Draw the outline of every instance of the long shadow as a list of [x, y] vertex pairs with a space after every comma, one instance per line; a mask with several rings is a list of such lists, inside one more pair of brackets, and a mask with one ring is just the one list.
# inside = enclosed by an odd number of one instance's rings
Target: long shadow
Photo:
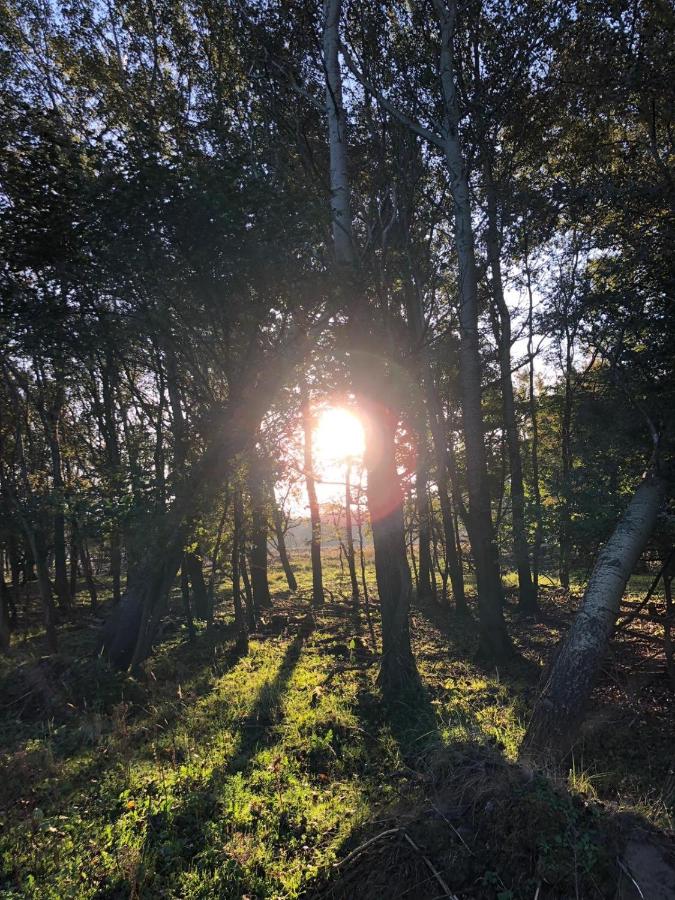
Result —
[[[83, 754], [92, 755], [92, 759], [79, 767], [69, 778], [67, 787], [60, 782], [56, 795], [52, 782], [34, 783], [31, 796], [40, 805], [48, 806], [56, 799], [61, 808], [65, 808], [70, 797], [78, 794], [94, 775], [99, 774], [106, 757], [97, 752], [106, 731], [99, 733], [96, 728], [116, 727], [128, 732], [125, 738], [125, 754], [144, 744], [150, 746], [148, 735], [155, 731], [164, 734], [183, 716], [186, 702], [176, 695], [176, 684], [182, 682], [183, 689], [192, 688], [194, 696], [204, 696], [212, 690], [214, 680], [236, 666], [245, 651], [235, 640], [228, 646], [223, 640], [236, 634], [233, 627], [225, 627], [216, 634], [202, 634], [203, 641], [182, 642], [159, 655], [156, 679], [172, 687], [170, 696], [159, 698], [147, 694], [141, 684], [109, 669], [101, 659], [83, 659], [71, 664], [81, 666], [70, 688], [77, 694], [78, 705], [89, 705], [92, 719], [83, 721], [80, 710], [69, 717], [51, 720], [71, 726], [34, 754], [34, 766], [28, 754], [23, 764], [40, 770], [77, 757]], [[44, 737], [45, 727], [43, 719], [29, 722], [24, 730], [6, 729], [7, 733], [15, 733], [14, 741], [3, 741], [3, 749], [8, 753], [16, 752], [29, 738]], [[24, 790], [22, 778], [5, 779], [0, 786], [0, 802], [11, 806]], [[109, 724], [117, 709], [123, 716], [114, 727]], [[92, 735], [86, 733], [87, 721], [91, 725]], [[62, 698], [61, 707], [65, 707], [67, 698]], [[214, 659], [214, 651], [218, 651], [218, 658]]]
[[[164, 879], [206, 850], [210, 828], [214, 822], [227, 829], [227, 813], [222, 796], [222, 789], [229, 777], [245, 770], [258, 752], [274, 742], [280, 717], [281, 702], [299, 660], [307, 634], [306, 630], [293, 638], [286, 648], [274, 678], [262, 686], [245, 721], [241, 722], [238, 743], [228, 763], [213, 771], [207, 781], [191, 791], [184, 802], [167, 810], [159, 810], [149, 817], [142, 858], [152, 857], [155, 873]], [[128, 880], [118, 879], [96, 895], [101, 900], [109, 900], [123, 895], [119, 892], [130, 887]], [[234, 874], [240, 880], [242, 891], [247, 887], [247, 876], [238, 865]], [[170, 854], [163, 852], [166, 847], [172, 848]]]
[[375, 809], [370, 820], [349, 835], [337, 851], [339, 863], [319, 874], [302, 895], [305, 900], [339, 900], [393, 898], [432, 898], [447, 896], [446, 889], [483, 900], [497, 896], [517, 898], [606, 897], [634, 898], [634, 881], [641, 883], [644, 896], [675, 898], [675, 890], [662, 894], [659, 880], [666, 876], [675, 886], [675, 849], [670, 838], [641, 816], [616, 813], [612, 807], [596, 804], [569, 790], [565, 778], [510, 762], [492, 747], [468, 740], [444, 747], [440, 733], [440, 724], [429, 691], [419, 685], [384, 703], [364, 679], [355, 710], [367, 728], [388, 726], [408, 771], [387, 773], [384, 778], [407, 777], [409, 787], [400, 791], [400, 802]]
[[[446, 642], [447, 652], [443, 654], [451, 660], [462, 659], [468, 661], [477, 669], [487, 674], [497, 674], [500, 681], [510, 684], [513, 688], [519, 689], [528, 684], [534, 684], [539, 680], [541, 673], [541, 666], [518, 651], [513, 659], [500, 666], [479, 661], [475, 657], [478, 633], [478, 626], [471, 615], [459, 615], [451, 608], [428, 602], [417, 606], [415, 611], [434, 627]], [[519, 631], [523, 632], [522, 623]]]

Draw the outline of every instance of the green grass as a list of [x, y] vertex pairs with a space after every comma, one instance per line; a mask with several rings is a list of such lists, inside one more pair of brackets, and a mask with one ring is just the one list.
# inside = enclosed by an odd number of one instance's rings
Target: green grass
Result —
[[[242, 897], [295, 898], [333, 872], [334, 863], [380, 818], [401, 802], [422, 802], [434, 771], [467, 747], [483, 747], [509, 766], [516, 758], [534, 688], [529, 674], [479, 670], [470, 660], [476, 636], [471, 626], [448, 619], [444, 610], [413, 611], [414, 644], [423, 686], [393, 706], [385, 704], [376, 685], [377, 656], [361, 649], [368, 643], [364, 621], [355, 622], [346, 605], [330, 604], [305, 638], [298, 634], [297, 622], [306, 607], [301, 599], [276, 599], [274, 615], [288, 620], [269, 624], [251, 639], [248, 656], [235, 657], [227, 602], [221, 603], [215, 632], [200, 631], [192, 644], [181, 624], [168, 633], [141, 681], [111, 673], [91, 655], [96, 634], [81, 621], [62, 634], [62, 656], [50, 664], [48, 681], [40, 683], [39, 641], [32, 634], [0, 671], [10, 704], [3, 708], [0, 737], [3, 764], [1, 833], [3, 898]], [[632, 791], [596, 771], [576, 767], [569, 779], [570, 796], [625, 795], [641, 813], [655, 814], [655, 802], [642, 781]], [[480, 860], [475, 896], [497, 896], [506, 879]], [[327, 582], [336, 593], [341, 589], [339, 569], [328, 561]], [[301, 598], [309, 585], [309, 569], [298, 566]], [[278, 595], [286, 588], [276, 571], [271, 586]], [[532, 659], [540, 658], [535, 638], [527, 649]], [[627, 755], [625, 769], [633, 771], [636, 761]]]

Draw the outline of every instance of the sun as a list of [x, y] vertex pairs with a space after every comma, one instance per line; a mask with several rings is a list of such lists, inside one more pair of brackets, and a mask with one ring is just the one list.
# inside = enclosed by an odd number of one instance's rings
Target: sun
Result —
[[360, 422], [356, 416], [343, 407], [329, 407], [320, 413], [314, 435], [314, 452], [316, 461], [322, 466], [327, 467], [345, 463], [349, 459], [358, 461], [362, 458], [364, 450], [364, 432]]

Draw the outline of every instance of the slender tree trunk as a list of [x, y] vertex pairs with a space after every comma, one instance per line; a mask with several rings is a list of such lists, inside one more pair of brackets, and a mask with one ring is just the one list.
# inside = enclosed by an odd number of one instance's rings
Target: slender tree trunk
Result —
[[159, 351], [156, 354], [158, 405], [155, 429], [155, 439], [153, 453], [153, 457], [155, 476], [155, 502], [157, 510], [164, 511], [166, 504], [166, 474], [165, 470], [166, 464], [164, 442], [164, 415], [166, 404], [166, 396], [164, 374]]
[[417, 559], [415, 553], [415, 531], [416, 517], [414, 513], [410, 516], [410, 523], [407, 531], [408, 539], [408, 546], [412, 571], [414, 589], [417, 593], [419, 586], [419, 580], [417, 564]]
[[[466, 600], [462, 562], [459, 544], [455, 534], [456, 527], [452, 499], [450, 493], [450, 477], [448, 461], [448, 440], [440, 413], [440, 406], [434, 385], [427, 390], [428, 406], [431, 399], [433, 407], [430, 417], [436, 464], [436, 482], [438, 487], [441, 518], [445, 543], [446, 563], [451, 583], [456, 612], [464, 616], [468, 611]], [[453, 496], [457, 494], [457, 489], [453, 486]]]
[[673, 603], [672, 588], [672, 581], [675, 573], [672, 564], [663, 572], [663, 580], [665, 603], [664, 630], [664, 648], [666, 660], [666, 667], [673, 689], [675, 689], [675, 659], [674, 650], [671, 632], [675, 619], [675, 607]]
[[527, 345], [528, 361], [528, 399], [531, 430], [531, 448], [532, 490], [534, 499], [535, 519], [535, 532], [532, 553], [532, 574], [535, 591], [538, 595], [539, 581], [539, 569], [541, 549], [543, 537], [543, 523], [541, 491], [539, 477], [539, 437], [537, 403], [535, 391], [534, 344], [534, 303], [528, 255], [526, 249], [525, 258], [525, 267], [528, 296], [528, 341]]
[[212, 556], [212, 566], [208, 584], [207, 595], [208, 616], [207, 621], [207, 628], [213, 627], [215, 596], [215, 584], [220, 561], [220, 555], [225, 524], [229, 508], [230, 496], [230, 487], [228, 482], [225, 488], [225, 496], [222, 514], [219, 521], [216, 538], [213, 549]]
[[[53, 538], [55, 589], [59, 607], [64, 610], [69, 609], [71, 599], [68, 576], [64, 506], [65, 502], [65, 488], [61, 455], [59, 425], [65, 399], [62, 384], [48, 384], [39, 361], [35, 359], [34, 366], [39, 387], [38, 396], [38, 406], [51, 459], [52, 483], [56, 510], [53, 515]], [[54, 395], [48, 399], [47, 393]]]
[[243, 515], [241, 491], [236, 487], [234, 497], [234, 517], [231, 559], [235, 629], [237, 634], [237, 645], [242, 653], [248, 652], [248, 625], [241, 592], [241, 572]]
[[373, 651], [377, 653], [377, 645], [371, 611], [369, 593], [367, 584], [366, 571], [364, 548], [363, 525], [363, 519], [361, 499], [362, 494], [361, 487], [361, 478], [359, 481], [357, 497], [357, 528], [359, 547], [360, 570], [364, 601], [364, 609], [369, 630]]
[[243, 581], [246, 603], [246, 612], [247, 628], [249, 632], [254, 631], [256, 627], [257, 617], [257, 613], [250, 577], [249, 577], [246, 553], [242, 551], [240, 559], [241, 563], [240, 567]]
[[190, 592], [190, 564], [188, 561], [188, 554], [185, 554], [182, 561], [180, 578], [181, 594], [185, 619], [188, 630], [188, 635], [191, 642], [195, 637], [195, 631]]
[[[417, 593], [420, 600], [430, 600], [433, 596], [432, 574], [433, 568], [431, 549], [431, 517], [428, 492], [428, 472], [425, 449], [421, 446], [418, 451], [418, 457], [415, 486], [417, 511], [419, 523], [419, 569]], [[422, 435], [419, 442], [423, 440]]]
[[563, 406], [561, 426], [561, 504], [559, 523], [559, 574], [561, 585], [565, 590], [569, 590], [570, 584], [571, 550], [571, 487], [572, 453], [571, 423], [572, 417], [572, 404], [571, 363], [568, 352], [568, 369], [565, 375]]
[[318, 607], [324, 603], [324, 593], [322, 575], [321, 544], [321, 520], [319, 504], [317, 499], [313, 455], [313, 440], [314, 418], [312, 414], [309, 396], [306, 392], [302, 402], [302, 415], [304, 442], [304, 465], [311, 529], [311, 539], [310, 544], [312, 572], [312, 604]]
[[54, 562], [55, 590], [60, 608], [66, 610], [70, 607], [70, 596], [67, 566], [67, 558], [65, 546], [65, 517], [60, 513], [55, 513], [53, 520]]
[[459, 134], [459, 109], [455, 86], [453, 40], [457, 10], [455, 2], [447, 3], [443, 0], [432, 0], [439, 22], [441, 43], [440, 74], [445, 110], [443, 130], [444, 151], [454, 206], [454, 227], [459, 270], [460, 385], [461, 389], [469, 503], [470, 534], [477, 579], [479, 615], [479, 638], [478, 657], [486, 661], [496, 662], [505, 660], [514, 654], [503, 616], [504, 599], [491, 515], [481, 401], [481, 378], [482, 366], [479, 341], [477, 280], [470, 194]]
[[209, 598], [203, 571], [203, 560], [199, 546], [194, 550], [186, 552], [183, 562], [183, 568], [189, 580], [192, 591], [192, 606], [195, 618], [201, 621], [207, 621], [209, 617]]
[[10, 616], [9, 589], [5, 581], [5, 570], [4, 551], [0, 548], [0, 653], [7, 654], [10, 649], [11, 625]]
[[90, 555], [84, 538], [78, 534], [76, 540], [80, 557], [80, 563], [85, 582], [89, 595], [91, 612], [95, 614], [98, 612], [98, 600], [96, 584], [94, 579]]
[[110, 536], [110, 572], [112, 580], [112, 597], [115, 604], [119, 604], [121, 597], [121, 578], [122, 564], [121, 541], [121, 532], [118, 524], [113, 524]]
[[74, 600], [77, 593], [77, 586], [79, 559], [76, 529], [74, 518], [71, 518], [71, 528], [69, 554], [69, 590], [71, 598]]
[[349, 571], [352, 595], [352, 602], [356, 605], [360, 603], [360, 598], [358, 582], [356, 570], [353, 534], [352, 509], [351, 478], [351, 463], [347, 462], [345, 473], [345, 518], [347, 559]]
[[259, 611], [272, 605], [268, 579], [268, 524], [258, 460], [254, 459], [251, 463], [249, 474], [249, 493], [251, 500], [251, 516], [252, 524], [250, 560], [251, 568], [251, 582], [255, 609]]
[[[341, 0], [325, 0], [323, 42], [330, 166], [331, 218], [337, 276], [347, 291], [352, 289], [350, 324], [356, 352], [352, 352], [354, 385], [364, 419], [366, 442], [365, 458], [368, 475], [368, 503], [373, 533], [376, 574], [382, 615], [383, 647], [380, 683], [385, 691], [396, 690], [416, 674], [409, 633], [409, 606], [412, 587], [407, 559], [400, 483], [395, 460], [395, 438], [396, 418], [383, 401], [391, 396], [391, 387], [382, 374], [371, 372], [372, 350], [372, 311], [368, 307], [365, 296], [356, 284], [357, 260], [353, 242], [347, 155], [347, 140], [342, 92], [342, 80], [339, 62], [339, 27]], [[379, 381], [379, 391], [374, 383]]]
[[[424, 343], [424, 325], [421, 299], [412, 273], [406, 284], [406, 304], [410, 329], [417, 351], [419, 367], [419, 377], [423, 387], [426, 404], [426, 410], [431, 432], [436, 470], [436, 482], [438, 486], [442, 520], [446, 544], [446, 566], [449, 571], [456, 611], [464, 614], [467, 610], [461, 560], [461, 556], [457, 553], [454, 539], [450, 539], [453, 531], [448, 462], [448, 436], [444, 427], [441, 405], [433, 375], [428, 350]], [[423, 422], [418, 422], [418, 428], [423, 429]]]
[[285, 575], [289, 590], [293, 592], [297, 591], [297, 581], [291, 565], [285, 539], [285, 531], [283, 518], [283, 514], [278, 504], [274, 495], [274, 489], [272, 485], [271, 492], [272, 514], [278, 552], [281, 564]]
[[496, 191], [487, 165], [486, 184], [488, 215], [487, 244], [488, 257], [492, 278], [492, 290], [496, 308], [498, 324], [497, 335], [504, 423], [511, 478], [511, 494], [513, 549], [518, 576], [519, 594], [519, 606], [521, 611], [529, 614], [536, 613], [538, 608], [536, 591], [532, 580], [525, 520], [525, 494], [522, 468], [521, 451], [511, 370], [511, 316], [504, 297], [498, 227]]
[[651, 468], [635, 493], [627, 509], [598, 557], [587, 587], [581, 608], [556, 655], [533, 713], [523, 744], [523, 754], [559, 760], [570, 751], [575, 741], [589, 697], [595, 685], [614, 630], [626, 584], [651, 534], [666, 491], [666, 480]]
[[47, 561], [47, 552], [43, 535], [38, 531], [34, 532], [28, 528], [26, 534], [31, 546], [32, 553], [35, 561], [38, 582], [43, 611], [48, 650], [52, 653], [56, 653], [58, 649], [56, 618], [56, 612]]
[[9, 567], [11, 575], [11, 585], [15, 590], [19, 587], [20, 583], [22, 567], [21, 564], [21, 557], [19, 551], [19, 543], [15, 535], [9, 534], [7, 541], [7, 552], [9, 560]]
[[[106, 347], [106, 359], [101, 371], [101, 400], [99, 400], [97, 390], [94, 386], [95, 402], [100, 409], [99, 422], [105, 445], [107, 466], [112, 492], [111, 500], [116, 501], [123, 479], [114, 397], [114, 383], [116, 375], [113, 356], [110, 349]], [[110, 573], [112, 581], [112, 596], [114, 604], [119, 604], [121, 597], [122, 543], [121, 530], [117, 517], [114, 512], [109, 536], [110, 554]]]

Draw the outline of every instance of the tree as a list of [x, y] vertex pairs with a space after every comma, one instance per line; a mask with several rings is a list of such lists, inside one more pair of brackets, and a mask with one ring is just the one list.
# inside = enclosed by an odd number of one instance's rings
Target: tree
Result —
[[629, 577], [651, 534], [666, 492], [666, 481], [656, 465], [652, 465], [635, 493], [618, 525], [599, 555], [585, 592], [581, 608], [555, 657], [530, 721], [523, 744], [523, 753], [545, 758], [551, 756], [559, 759], [572, 749], [587, 702], [597, 678], [619, 615], [619, 605]]
[[[373, 334], [373, 323], [363, 286], [359, 281], [351, 214], [350, 187], [347, 163], [347, 140], [339, 53], [341, 0], [327, 0], [324, 4], [323, 40], [323, 58], [326, 79], [325, 102], [330, 160], [331, 220], [336, 273], [350, 316], [350, 334], [354, 342], [352, 354], [352, 373], [365, 435], [364, 463], [368, 474], [368, 506], [374, 542], [376, 576], [382, 616], [382, 661], [379, 679], [384, 690], [393, 691], [408, 683], [416, 672], [410, 643], [409, 622], [409, 606], [412, 587], [406, 552], [403, 518], [403, 501], [396, 464], [395, 436], [398, 417], [387, 398], [391, 395], [386, 363], [375, 355], [380, 348]], [[373, 358], [377, 359], [376, 367], [372, 366]]]
[[306, 387], [301, 402], [301, 412], [303, 427], [303, 452], [305, 481], [310, 515], [311, 536], [310, 541], [310, 552], [312, 572], [312, 604], [320, 607], [324, 602], [324, 595], [321, 554], [321, 517], [319, 505], [317, 500], [315, 466], [312, 445], [315, 419], [312, 412], [311, 401]]

